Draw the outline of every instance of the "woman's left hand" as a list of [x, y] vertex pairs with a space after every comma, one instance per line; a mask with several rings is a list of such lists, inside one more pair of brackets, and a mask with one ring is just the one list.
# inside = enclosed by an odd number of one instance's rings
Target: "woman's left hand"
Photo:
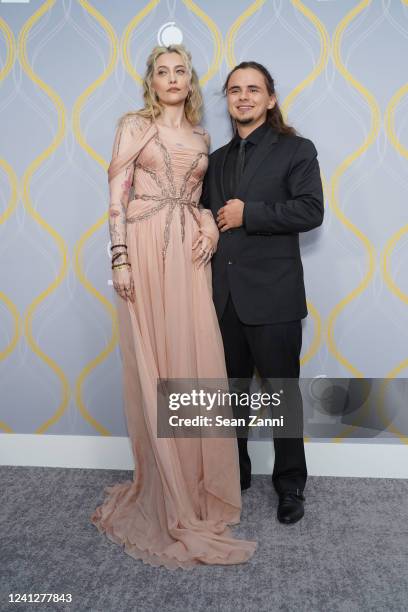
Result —
[[198, 264], [198, 268], [202, 265], [206, 265], [210, 261], [212, 256], [214, 252], [213, 245], [211, 239], [203, 235], [201, 233], [193, 243], [192, 247], [193, 253], [193, 262]]

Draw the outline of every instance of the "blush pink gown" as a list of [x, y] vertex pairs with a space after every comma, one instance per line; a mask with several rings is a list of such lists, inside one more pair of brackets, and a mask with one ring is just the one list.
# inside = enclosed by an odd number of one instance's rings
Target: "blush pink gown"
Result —
[[135, 302], [126, 301], [116, 295], [123, 373], [125, 411], [135, 464], [133, 479], [106, 488], [106, 499], [91, 515], [91, 522], [111, 540], [123, 546], [126, 553], [151, 565], [162, 565], [170, 569], [189, 568], [201, 564], [237, 564], [247, 561], [255, 551], [256, 543], [234, 538], [228, 526], [240, 521], [241, 499], [237, 445], [235, 438], [157, 438], [156, 403], [158, 378], [227, 378], [222, 341], [212, 297], [210, 264], [197, 269], [192, 260], [192, 244], [199, 231], [217, 244], [218, 230], [211, 213], [199, 207], [202, 182], [208, 163], [207, 147], [204, 134], [197, 149], [183, 142], [183, 135], [174, 138], [174, 132], [134, 114], [117, 128], [109, 172], [110, 202], [123, 201], [126, 207], [126, 240], [135, 288]]

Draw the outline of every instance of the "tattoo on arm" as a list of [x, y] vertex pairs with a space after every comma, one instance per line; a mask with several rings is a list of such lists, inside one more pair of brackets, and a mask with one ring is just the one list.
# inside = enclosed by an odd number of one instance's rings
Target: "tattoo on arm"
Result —
[[132, 182], [133, 167], [129, 165], [126, 169], [121, 191], [120, 199], [119, 203], [112, 201], [109, 205], [109, 231], [112, 245], [117, 244], [126, 244], [126, 230], [127, 226], [126, 217], [126, 212], [129, 194], [129, 192]]

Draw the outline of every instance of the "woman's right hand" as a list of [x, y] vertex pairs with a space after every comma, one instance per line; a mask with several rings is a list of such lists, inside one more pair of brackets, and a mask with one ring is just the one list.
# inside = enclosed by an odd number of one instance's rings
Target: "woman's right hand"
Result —
[[133, 303], [135, 299], [134, 284], [130, 266], [125, 267], [112, 270], [112, 275], [113, 285], [118, 294], [125, 300], [130, 299]]

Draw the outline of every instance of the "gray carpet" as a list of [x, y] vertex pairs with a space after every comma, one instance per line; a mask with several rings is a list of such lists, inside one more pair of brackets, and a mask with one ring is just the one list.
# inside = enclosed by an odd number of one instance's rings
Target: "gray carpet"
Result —
[[[268, 476], [255, 476], [251, 489], [243, 493], [243, 513], [241, 525], [233, 529], [237, 535], [258, 541], [258, 551], [247, 564], [236, 566], [201, 566], [188, 571], [149, 567], [123, 553], [121, 547], [107, 540], [89, 521], [89, 516], [102, 500], [105, 485], [131, 478], [131, 472], [71, 469], [1, 467], [0, 472], [1, 509], [0, 516], [0, 596], [0, 610], [55, 610], [112, 612], [233, 611], [323, 611], [327, 612], [380, 611], [407, 611], [408, 604], [408, 480], [309, 477], [306, 490], [305, 517], [299, 523], [289, 526], [281, 525], [276, 518], [277, 499]], [[8, 604], [9, 592], [37, 592], [72, 593], [73, 604]]]

